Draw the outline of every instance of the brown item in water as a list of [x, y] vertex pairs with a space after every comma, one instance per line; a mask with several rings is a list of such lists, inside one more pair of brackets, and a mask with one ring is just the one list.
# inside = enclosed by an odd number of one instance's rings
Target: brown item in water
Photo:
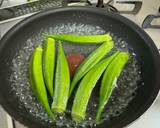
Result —
[[78, 67], [83, 61], [85, 58], [86, 57], [82, 54], [78, 53], [71, 53], [67, 55], [67, 60], [69, 64], [70, 76], [73, 77], [75, 73], [75, 72]]

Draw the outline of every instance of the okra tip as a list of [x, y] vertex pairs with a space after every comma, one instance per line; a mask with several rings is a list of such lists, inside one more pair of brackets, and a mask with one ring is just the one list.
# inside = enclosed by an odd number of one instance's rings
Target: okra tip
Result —
[[112, 39], [112, 35], [111, 37], [110, 33], [105, 34], [106, 36], [107, 41], [113, 40]]
[[45, 45], [46, 44], [51, 41], [54, 41], [54, 39], [46, 36], [43, 37], [44, 41], [44, 47]]
[[53, 113], [49, 115], [50, 119], [53, 121], [55, 121], [55, 115]]
[[44, 39], [48, 37], [48, 34], [46, 33], [42, 33], [42, 36]]
[[42, 47], [41, 46], [37, 46], [35, 49], [35, 51], [43, 51]]
[[98, 107], [98, 111], [96, 115], [95, 123], [98, 124], [100, 123], [101, 114], [104, 108], [103, 107], [102, 108], [100, 104]]

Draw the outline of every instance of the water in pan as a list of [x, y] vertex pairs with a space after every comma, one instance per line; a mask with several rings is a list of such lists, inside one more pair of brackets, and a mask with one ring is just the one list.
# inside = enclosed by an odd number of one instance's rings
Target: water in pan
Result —
[[[19, 109], [25, 109], [25, 111], [29, 113], [26, 117], [34, 117], [35, 120], [43, 123], [50, 127], [52, 126], [52, 122], [47, 115], [40, 104], [38, 103], [31, 90], [29, 81], [28, 76], [28, 72], [29, 60], [32, 53], [34, 49], [37, 45], [42, 45], [43, 40], [42, 33], [52, 33], [56, 34], [67, 33], [73, 33], [81, 35], [93, 35], [106, 33], [102, 28], [89, 25], [77, 24], [72, 24], [58, 25], [55, 27], [50, 27], [40, 30], [39, 34], [35, 35], [26, 41], [20, 50], [16, 54], [12, 61], [10, 80], [12, 89], [15, 93], [16, 97], [18, 98], [20, 102]], [[141, 78], [140, 66], [136, 59], [136, 55], [132, 51], [128, 49], [127, 44], [123, 39], [119, 38], [112, 33], [110, 33], [114, 39], [116, 47], [122, 49], [127, 49], [130, 51], [131, 57], [128, 63], [123, 71], [120, 76], [117, 83], [118, 87], [114, 91], [106, 107], [105, 111], [102, 116], [102, 120], [109, 120], [113, 117], [117, 116], [123, 112], [129, 103], [134, 97], [136, 95], [136, 91], [138, 87], [136, 82], [139, 82]], [[71, 120], [69, 116], [63, 116], [57, 117], [56, 128], [63, 127], [75, 128], [82, 127], [92, 127], [96, 125], [93, 122], [97, 108], [98, 98], [92, 100], [92, 97], [87, 108], [87, 113], [86, 120], [81, 123], [77, 125]], [[76, 44], [76, 45], [65, 43], [64, 46], [66, 53], [72, 52], [82, 53], [86, 55], [95, 49], [99, 45], [86, 45], [84, 46]], [[69, 111], [65, 113], [68, 115]]]

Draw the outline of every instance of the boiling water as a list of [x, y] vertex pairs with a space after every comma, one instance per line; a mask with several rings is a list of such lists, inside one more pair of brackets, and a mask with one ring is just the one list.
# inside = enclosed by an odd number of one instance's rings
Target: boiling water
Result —
[[[72, 33], [82, 35], [91, 35], [102, 34], [107, 33], [103, 29], [98, 26], [94, 26], [81, 24], [75, 24], [61, 24], [54, 27], [51, 26], [47, 28], [40, 30], [39, 34], [33, 36], [27, 40], [21, 48], [16, 54], [12, 61], [10, 80], [12, 89], [15, 93], [16, 97], [18, 98], [20, 102], [19, 109], [25, 109], [29, 114], [25, 116], [34, 117], [35, 121], [36, 120], [51, 128], [53, 126], [53, 122], [51, 121], [46, 113], [36, 99], [33, 94], [31, 88], [28, 77], [28, 73], [29, 61], [30, 57], [33, 52], [34, 48], [39, 45], [42, 45], [43, 42], [42, 33], [58, 34], [67, 33]], [[112, 95], [110, 99], [102, 116], [102, 122], [105, 120], [109, 120], [113, 117], [120, 115], [125, 109], [133, 98], [135, 97], [137, 88], [139, 87], [137, 83], [141, 81], [141, 76], [140, 65], [136, 59], [136, 55], [133, 50], [129, 49], [127, 43], [123, 39], [118, 37], [112, 33], [110, 33], [113, 38], [114, 42], [115, 42], [116, 48], [129, 51], [131, 56], [129, 61], [125, 68], [118, 79], [117, 83], [118, 87], [114, 90]], [[92, 127], [97, 126], [94, 124], [95, 114], [97, 110], [98, 97], [94, 97], [94, 91], [88, 105], [86, 118], [81, 124], [76, 124], [71, 120], [70, 115], [70, 110], [71, 106], [69, 106], [67, 111], [65, 115], [61, 116], [57, 116], [57, 120], [55, 124], [56, 128], [65, 127], [71, 128], [88, 127]], [[82, 53], [88, 55], [92, 51], [100, 45], [86, 45], [75, 44], [75, 45], [67, 43], [63, 43], [66, 53]]]

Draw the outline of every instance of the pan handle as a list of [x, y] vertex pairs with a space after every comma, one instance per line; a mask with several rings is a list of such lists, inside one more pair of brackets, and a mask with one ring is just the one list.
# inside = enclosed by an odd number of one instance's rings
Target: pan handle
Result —
[[98, 7], [103, 8], [104, 6], [104, 1], [102, 0], [98, 0], [96, 7]]
[[118, 13], [118, 11], [115, 7], [110, 4], [111, 2], [112, 4], [113, 0], [110, 0], [106, 3], [104, 3], [104, 0], [97, 0], [97, 2], [95, 3], [91, 3], [90, 0], [64, 0], [62, 1], [62, 5], [63, 7], [70, 6], [90, 6], [100, 8], [105, 10], [106, 11], [117, 13]]
[[[105, 7], [104, 2], [104, 0], [97, 0], [96, 4], [91, 3], [90, 0], [63, 0], [62, 2], [62, 6], [75, 6], [79, 5], [86, 6], [86, 5], [93, 6], [100, 8], [104, 8]], [[109, 0], [107, 3], [107, 5], [113, 1], [114, 0]]]
[[78, 6], [76, 5], [81, 6], [92, 5], [92, 3], [88, 0], [63, 0], [62, 2], [62, 6], [66, 7], [67, 6]]
[[160, 27], [160, 25], [152, 25], [152, 21], [155, 19], [156, 19], [160, 18], [160, 12], [159, 14], [153, 15], [148, 15], [144, 20], [142, 24], [142, 28], [146, 29], [147, 28], [154, 28], [159, 29]]

